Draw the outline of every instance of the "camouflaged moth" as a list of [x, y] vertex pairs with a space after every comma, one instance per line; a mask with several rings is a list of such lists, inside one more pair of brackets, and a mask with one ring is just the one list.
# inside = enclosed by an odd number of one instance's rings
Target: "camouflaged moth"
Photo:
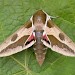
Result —
[[45, 12], [41, 10], [38, 11], [32, 16], [28, 22], [14, 33], [3, 42], [0, 46], [0, 57], [3, 57], [11, 55], [26, 49], [32, 46], [33, 44], [34, 53], [35, 51], [36, 58], [40, 66], [41, 64], [42, 66], [43, 61], [44, 63], [45, 56], [47, 49], [47, 48], [51, 48], [54, 51], [62, 54], [66, 56], [75, 56], [75, 45], [69, 37], [64, 33], [53, 23], [51, 19], [52, 17], [50, 16]]

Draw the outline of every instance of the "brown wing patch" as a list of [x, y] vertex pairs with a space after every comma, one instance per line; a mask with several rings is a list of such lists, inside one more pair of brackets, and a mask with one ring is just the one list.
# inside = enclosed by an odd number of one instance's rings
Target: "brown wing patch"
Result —
[[32, 27], [32, 23], [33, 22], [29, 21], [25, 24], [25, 28], [29, 28]]
[[62, 43], [52, 35], [48, 35], [48, 36], [50, 40], [52, 48], [54, 46], [56, 46], [60, 48], [60, 51], [62, 49], [67, 52], [71, 52], [71, 53], [75, 54], [74, 50], [73, 50], [66, 45], [67, 44]]
[[55, 26], [54, 25], [52, 21], [50, 20], [48, 20], [47, 22], [47, 26], [50, 28]]
[[24, 44], [28, 37], [29, 36], [24, 36], [16, 42], [12, 44], [11, 44], [3, 50], [0, 52], [0, 54], [10, 52], [12, 51], [9, 51], [13, 49], [13, 51], [15, 47], [16, 48], [19, 46], [24, 47]]
[[61, 34], [60, 32], [59, 37], [62, 41], [64, 40], [65, 42], [65, 38], [62, 32]]
[[15, 41], [17, 39], [18, 35], [19, 34], [14, 34], [11, 40], [11, 41]]

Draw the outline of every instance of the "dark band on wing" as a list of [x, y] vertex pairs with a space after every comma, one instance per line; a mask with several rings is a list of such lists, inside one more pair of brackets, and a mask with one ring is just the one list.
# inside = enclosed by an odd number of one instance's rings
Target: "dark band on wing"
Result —
[[52, 35], [48, 35], [48, 36], [50, 40], [52, 48], [53, 46], [57, 46], [61, 49], [63, 49], [63, 51], [67, 52], [71, 52], [71, 53], [75, 54], [74, 50], [73, 50], [70, 48], [65, 44], [61, 42], [56, 38]]
[[27, 45], [33, 41], [34, 41], [36, 40], [32, 39], [31, 40], [26, 42], [25, 45]]
[[26, 36], [24, 36], [14, 43], [11, 44], [1, 51], [0, 54], [7, 52], [9, 52], [10, 48], [11, 49], [15, 50], [13, 49], [19, 47], [19, 46], [24, 47], [24, 44], [28, 37], [28, 35]]
[[49, 44], [51, 43], [47, 40], [45, 39], [44, 39], [43, 40]]

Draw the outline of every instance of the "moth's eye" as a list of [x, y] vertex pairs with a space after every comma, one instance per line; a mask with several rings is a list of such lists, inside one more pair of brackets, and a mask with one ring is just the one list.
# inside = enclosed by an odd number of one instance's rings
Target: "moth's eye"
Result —
[[36, 30], [33, 31], [36, 32]]
[[59, 37], [62, 41], [66, 39], [65, 38], [62, 32], [61, 34], [60, 32]]
[[41, 30], [41, 33], [45, 32], [43, 31], [45, 30]]
[[11, 40], [11, 41], [15, 41], [17, 39], [18, 35], [19, 34], [14, 34]]

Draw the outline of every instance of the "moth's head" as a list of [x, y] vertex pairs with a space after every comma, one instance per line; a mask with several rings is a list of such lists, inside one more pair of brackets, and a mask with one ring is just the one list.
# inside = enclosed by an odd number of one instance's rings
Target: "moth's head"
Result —
[[42, 30], [42, 29], [46, 22], [46, 17], [47, 17], [45, 13], [41, 10], [40, 10], [35, 13], [34, 14], [32, 20], [33, 18], [33, 25], [35, 26], [36, 30]]
[[35, 14], [34, 12], [33, 19], [33, 23], [41, 23], [45, 24], [46, 19], [46, 15], [42, 10], [38, 10]]

